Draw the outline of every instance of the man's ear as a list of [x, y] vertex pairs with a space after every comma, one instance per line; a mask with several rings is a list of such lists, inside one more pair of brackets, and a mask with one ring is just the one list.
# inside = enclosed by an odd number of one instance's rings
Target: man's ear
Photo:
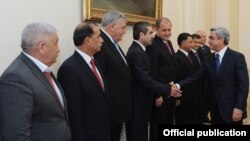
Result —
[[140, 37], [142, 37], [146, 35], [142, 32], [140, 32]]
[[89, 45], [91, 38], [89, 37], [85, 37], [84, 41], [83, 39], [83, 44], [85, 44]]
[[44, 54], [45, 53], [45, 49], [46, 45], [45, 41], [41, 40], [43, 41], [39, 41], [37, 45], [38, 52], [41, 54]]

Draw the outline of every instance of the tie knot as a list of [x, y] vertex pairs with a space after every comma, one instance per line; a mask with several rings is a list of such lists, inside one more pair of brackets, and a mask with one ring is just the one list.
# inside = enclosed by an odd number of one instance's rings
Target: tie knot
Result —
[[92, 58], [90, 62], [91, 65], [95, 65], [95, 60]]
[[51, 73], [50, 75], [51, 72], [46, 71], [45, 70], [44, 75], [47, 76], [51, 77]]
[[166, 41], [164, 42], [166, 46], [169, 46], [168, 42]]
[[218, 54], [216, 54], [215, 57], [217, 59], [219, 59], [220, 55]]

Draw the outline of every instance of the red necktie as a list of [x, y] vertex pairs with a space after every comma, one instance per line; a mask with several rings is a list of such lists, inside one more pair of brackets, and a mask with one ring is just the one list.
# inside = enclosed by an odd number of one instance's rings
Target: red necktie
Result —
[[44, 72], [44, 74], [50, 83], [53, 88], [54, 91], [56, 95], [56, 100], [58, 104], [59, 104], [61, 109], [64, 110], [63, 104], [62, 103], [59, 98], [59, 94], [57, 92], [54, 84], [53, 81], [52, 77], [50, 72]]
[[97, 72], [97, 71], [94, 59], [92, 58], [90, 62], [90, 63], [92, 66], [92, 70], [95, 76], [99, 83], [99, 84], [101, 87], [104, 93], [104, 90], [105, 92], [104, 86], [100, 77], [98, 73]]
[[167, 41], [165, 42], [164, 42], [168, 49], [171, 55], [173, 54], [171, 49]]

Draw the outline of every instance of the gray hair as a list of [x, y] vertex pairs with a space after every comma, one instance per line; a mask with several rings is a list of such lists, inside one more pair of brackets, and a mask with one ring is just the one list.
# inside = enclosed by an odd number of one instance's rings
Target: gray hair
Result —
[[104, 27], [112, 23], [116, 23], [115, 24], [119, 23], [122, 19], [127, 21], [127, 17], [123, 14], [118, 11], [117, 11], [111, 10], [113, 11], [109, 11], [103, 16], [101, 24], [103, 28]]
[[21, 43], [21, 47], [23, 50], [32, 48], [38, 42], [42, 39], [44, 35], [52, 35], [52, 34], [57, 32], [56, 28], [48, 23], [37, 22], [35, 23], [31, 23], [26, 26], [22, 32]]
[[216, 34], [218, 38], [224, 38], [224, 44], [227, 45], [229, 44], [230, 36], [230, 34], [228, 30], [224, 27], [219, 26], [217, 27], [211, 28], [210, 31], [214, 31]]

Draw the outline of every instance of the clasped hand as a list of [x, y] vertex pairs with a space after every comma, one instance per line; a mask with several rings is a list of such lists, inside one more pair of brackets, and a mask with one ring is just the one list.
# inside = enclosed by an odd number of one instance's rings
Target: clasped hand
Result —
[[176, 85], [172, 82], [170, 82], [171, 89], [170, 96], [175, 97], [180, 97], [182, 96], [181, 92], [182, 94], [182, 91], [178, 89]]

